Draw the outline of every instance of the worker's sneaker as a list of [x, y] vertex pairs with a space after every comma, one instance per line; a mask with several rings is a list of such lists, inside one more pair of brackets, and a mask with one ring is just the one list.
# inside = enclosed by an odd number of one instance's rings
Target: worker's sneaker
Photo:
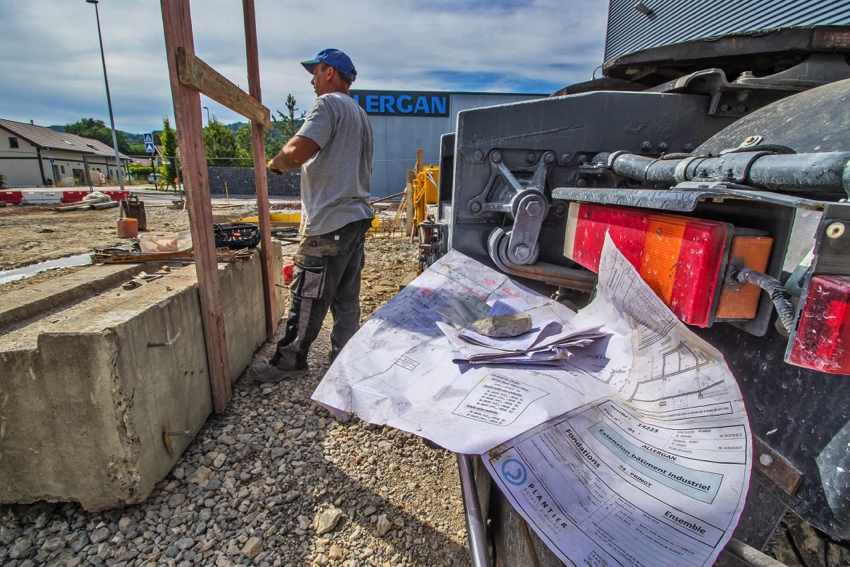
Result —
[[252, 380], [262, 383], [276, 383], [285, 380], [303, 378], [310, 372], [308, 367], [300, 369], [288, 370], [280, 369], [272, 365], [263, 363], [257, 363], [250, 366], [247, 374]]

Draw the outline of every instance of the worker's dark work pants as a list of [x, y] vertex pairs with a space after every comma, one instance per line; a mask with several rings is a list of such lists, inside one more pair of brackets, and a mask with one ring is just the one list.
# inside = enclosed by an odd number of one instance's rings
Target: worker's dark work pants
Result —
[[361, 275], [364, 264], [364, 249], [365, 235], [371, 224], [371, 218], [351, 223], [329, 234], [303, 237], [295, 256], [295, 269], [291, 292], [290, 308], [283, 338], [278, 344], [276, 353], [269, 363], [283, 370], [301, 369], [307, 367], [307, 356], [310, 346], [319, 334], [323, 321], [329, 308], [333, 318], [330, 355], [332, 360], [359, 328]]

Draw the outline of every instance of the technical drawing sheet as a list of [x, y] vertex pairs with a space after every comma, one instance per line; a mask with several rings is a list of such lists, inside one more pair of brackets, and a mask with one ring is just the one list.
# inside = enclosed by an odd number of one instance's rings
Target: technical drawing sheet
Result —
[[346, 345], [311, 397], [343, 420], [350, 412], [371, 423], [386, 424], [418, 435], [456, 453], [480, 454], [551, 418], [615, 392], [606, 381], [612, 371], [618, 377], [627, 367], [619, 368], [608, 359], [605, 351], [613, 349], [607, 337], [577, 350], [563, 367], [455, 364], [455, 350], [437, 324], [442, 318], [436, 309], [460, 303], [486, 314], [487, 303], [499, 300], [523, 300], [529, 314], [536, 320], [556, 323], [565, 332], [580, 330], [571, 324], [576, 312], [511, 280], [506, 276], [456, 251], [449, 252], [374, 314]]
[[595, 300], [572, 321], [577, 328], [591, 322], [615, 333], [612, 343], [627, 347], [617, 339], [630, 337], [628, 348], [608, 354], [616, 360], [618, 354], [629, 358], [598, 374], [617, 392], [541, 424], [481, 456], [483, 461], [505, 495], [553, 551], [568, 565], [711, 566], [733, 533], [743, 508], [750, 476], [752, 439], [743, 402], [736, 382], [719, 352], [695, 335], [668, 310], [606, 236]]

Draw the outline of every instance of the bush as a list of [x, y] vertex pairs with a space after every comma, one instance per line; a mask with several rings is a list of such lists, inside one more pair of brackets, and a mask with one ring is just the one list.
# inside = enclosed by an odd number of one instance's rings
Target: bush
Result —
[[0, 174], [0, 188], [5, 188], [6, 178], [5, 174], [1, 173]]
[[128, 167], [129, 171], [134, 177], [147, 179], [148, 176], [152, 173], [154, 168], [150, 166], [132, 165]]

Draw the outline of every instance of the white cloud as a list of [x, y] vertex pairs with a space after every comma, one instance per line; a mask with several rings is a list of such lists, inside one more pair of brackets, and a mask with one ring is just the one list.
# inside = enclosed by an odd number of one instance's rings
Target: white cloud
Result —
[[[300, 109], [307, 110], [314, 97], [309, 76], [298, 63], [326, 47], [344, 49], [352, 58], [359, 72], [355, 88], [377, 90], [389, 89], [518, 92], [549, 92], [567, 84], [584, 81], [602, 61], [607, 5], [596, 0], [508, 2], [504, 0], [415, 2], [411, 0], [346, 2], [340, 0], [294, 3], [275, 0], [256, 0], [257, 23], [263, 101], [273, 112], [283, 108], [286, 94], [293, 93]], [[94, 8], [83, 0], [30, 0], [26, 2], [0, 2], [0, 73], [5, 87], [0, 91], [0, 117], [46, 125], [73, 122], [85, 116], [108, 120]], [[136, 133], [160, 128], [162, 115], [173, 115], [159, 2], [152, 0], [100, 0], [99, 9], [116, 128]], [[191, 5], [196, 54], [247, 92], [248, 88], [241, 0], [194, 0]], [[203, 96], [202, 103], [224, 123], [242, 119], [232, 112]]]

